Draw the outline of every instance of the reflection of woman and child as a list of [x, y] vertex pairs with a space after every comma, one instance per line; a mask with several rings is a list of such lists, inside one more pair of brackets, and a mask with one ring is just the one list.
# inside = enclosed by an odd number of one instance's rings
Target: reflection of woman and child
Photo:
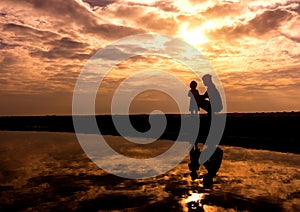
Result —
[[[207, 74], [202, 77], [203, 84], [206, 86], [206, 91], [202, 96], [197, 89], [197, 82], [193, 81], [189, 84], [191, 89], [188, 94], [190, 98], [190, 111], [192, 115], [197, 115], [199, 110], [202, 108], [204, 110], [208, 113], [208, 116], [211, 120], [211, 116], [218, 112], [220, 112], [223, 108], [221, 99], [220, 94], [217, 89], [212, 80], [212, 75]], [[207, 169], [208, 173], [204, 175], [203, 180], [203, 184], [208, 186], [212, 185], [213, 179], [216, 175], [216, 174], [220, 167], [222, 160], [223, 155], [223, 151], [218, 146], [216, 150], [213, 154], [208, 161], [203, 164], [206, 169]], [[197, 169], [198, 171], [200, 166], [199, 162], [199, 158], [201, 153], [198, 145], [199, 141], [197, 141], [193, 147], [190, 152], [190, 159], [189, 168], [191, 172], [190, 175], [193, 181], [198, 178]]]

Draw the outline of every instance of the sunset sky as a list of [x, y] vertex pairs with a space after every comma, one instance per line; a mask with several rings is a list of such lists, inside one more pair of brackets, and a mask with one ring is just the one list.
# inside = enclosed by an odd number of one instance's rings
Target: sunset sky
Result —
[[[300, 0], [255, 0], [249, 1], [229, 0], [219, 1], [209, 0], [205, 1], [191, 0], [130, 1], [126, 0], [1, 0], [0, 7], [0, 25], [1, 29], [0, 44], [0, 115], [51, 115], [72, 114], [72, 96], [77, 77], [91, 56], [99, 50], [112, 42], [130, 35], [145, 33], [156, 33], [181, 38], [201, 51], [211, 64], [223, 85], [226, 96], [228, 112], [295, 111], [300, 111]], [[136, 67], [141, 67], [145, 64], [162, 64], [170, 70], [177, 70], [170, 62], [157, 58], [151, 63], [152, 58], [143, 59], [139, 57], [123, 63], [116, 67], [117, 71], [110, 73], [110, 78], [118, 81]], [[143, 95], [140, 102], [136, 102], [135, 112], [140, 113], [149, 112], [144, 108], [151, 102], [155, 105], [162, 105], [167, 112], [174, 112], [173, 107], [168, 111], [168, 104], [164, 106], [165, 97], [152, 99], [153, 93]], [[109, 112], [102, 104], [100, 99], [96, 111], [100, 114]], [[184, 82], [187, 86], [192, 78], [182, 76]], [[203, 85], [199, 82], [200, 93], [204, 91]]]

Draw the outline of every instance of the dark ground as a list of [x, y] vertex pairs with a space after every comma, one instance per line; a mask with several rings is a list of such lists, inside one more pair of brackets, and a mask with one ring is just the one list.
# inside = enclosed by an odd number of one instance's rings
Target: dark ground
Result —
[[[300, 135], [299, 131], [300, 127], [300, 112], [282, 112], [278, 113], [231, 113], [227, 114], [227, 119], [223, 137], [220, 143], [222, 145], [236, 146], [248, 148], [269, 150], [283, 152], [300, 153]], [[72, 116], [13, 116], [9, 117], [0, 117], [0, 130], [19, 131], [39, 131], [62, 132], [74, 132]], [[180, 115], [172, 114], [167, 114], [167, 127], [160, 139], [165, 139], [176, 140], [179, 132], [181, 120]], [[101, 115], [96, 117], [100, 131], [104, 135], [119, 135], [113, 124], [111, 115]], [[142, 132], [148, 130], [150, 126], [148, 120], [149, 115], [131, 115], [130, 118], [132, 124], [137, 130]], [[204, 132], [208, 129], [209, 123], [207, 115], [200, 115], [201, 127], [199, 137], [199, 141], [205, 141], [205, 137]], [[79, 119], [84, 119], [88, 116], [80, 116]], [[91, 131], [87, 130], [83, 133], [94, 133]], [[189, 115], [184, 115], [184, 118], [189, 118]]]
[[[131, 211], [189, 211], [189, 204], [193, 203], [195, 195], [203, 206], [198, 211], [300, 211], [299, 168], [300, 112], [290, 113], [253, 113], [241, 114], [237, 113], [227, 114], [227, 122], [221, 143], [224, 154], [222, 165], [211, 187], [203, 187], [201, 176], [207, 172], [202, 165], [198, 173], [200, 178], [195, 181], [190, 180], [188, 165], [189, 161], [188, 155], [183, 161], [170, 171], [162, 175], [148, 179], [140, 180], [132, 180], [118, 177], [104, 171], [91, 161], [83, 151], [75, 135], [71, 116], [39, 116], [17, 117], [0, 117], [0, 152], [0, 211]], [[172, 141], [164, 140], [155, 141], [151, 144], [134, 146], [129, 142], [122, 142], [122, 137], [112, 136], [118, 134], [112, 122], [112, 116], [97, 116], [97, 122], [102, 134], [107, 135], [106, 140], [113, 149], [120, 149], [120, 153], [129, 157], [140, 158], [140, 153], [144, 159], [165, 151], [172, 145]], [[167, 115], [167, 127], [161, 138], [175, 140], [180, 129], [180, 115]], [[133, 126], [141, 132], [149, 130], [148, 115], [132, 115], [130, 118]], [[200, 115], [201, 127], [199, 135], [199, 141], [205, 140], [205, 132], [209, 125], [209, 118], [205, 115]], [[106, 159], [115, 167], [119, 167], [119, 161], [112, 157]], [[134, 171], [136, 167], [128, 166], [126, 170]], [[88, 118], [82, 115], [78, 120]], [[182, 117], [188, 119], [189, 114]], [[84, 133], [94, 133], [88, 130]]]

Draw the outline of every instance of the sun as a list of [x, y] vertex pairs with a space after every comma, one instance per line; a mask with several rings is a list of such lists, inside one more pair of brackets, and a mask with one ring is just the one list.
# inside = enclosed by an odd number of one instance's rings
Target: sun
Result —
[[198, 28], [190, 30], [188, 29], [188, 25], [186, 22], [184, 25], [183, 23], [179, 31], [178, 36], [185, 40], [187, 42], [193, 45], [200, 45], [208, 42], [208, 40], [203, 33], [203, 32], [202, 28]]

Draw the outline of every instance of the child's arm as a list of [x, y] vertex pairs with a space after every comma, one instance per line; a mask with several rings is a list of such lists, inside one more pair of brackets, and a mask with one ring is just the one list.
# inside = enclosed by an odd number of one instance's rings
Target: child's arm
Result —
[[207, 91], [202, 95], [203, 99], [204, 99], [208, 98], [209, 100], [208, 92]]
[[209, 98], [208, 95], [207, 90], [203, 95], [199, 94], [199, 99], [202, 100]]

